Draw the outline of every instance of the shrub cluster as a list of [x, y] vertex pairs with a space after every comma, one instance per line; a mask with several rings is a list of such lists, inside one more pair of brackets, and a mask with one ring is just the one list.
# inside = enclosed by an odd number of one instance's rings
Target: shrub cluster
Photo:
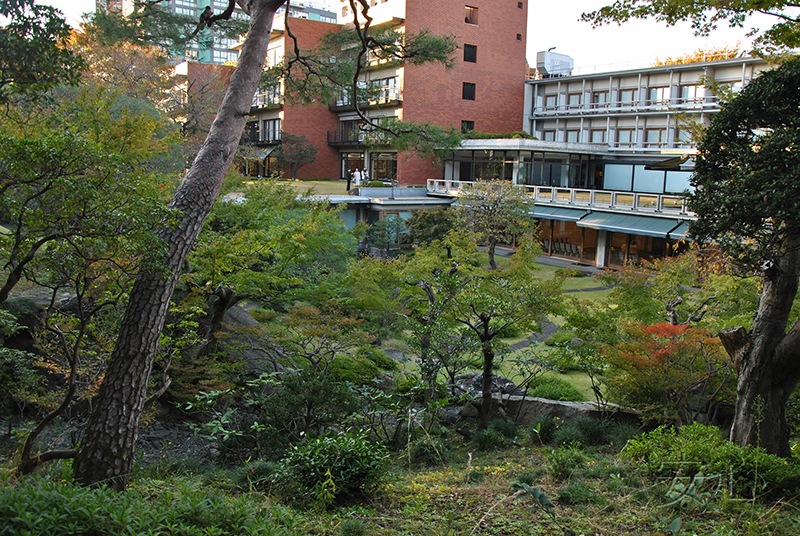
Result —
[[263, 509], [263, 503], [245, 498], [235, 498], [212, 489], [189, 486], [171, 486], [169, 490], [148, 490], [147, 495], [132, 491], [119, 493], [103, 487], [93, 489], [36, 478], [14, 483], [0, 482], [0, 534], [19, 536], [67, 536], [113, 534], [135, 534], [141, 536], [176, 534], [183, 536], [198, 536], [210, 534], [235, 536], [248, 535], [268, 536], [286, 533]]
[[545, 417], [536, 422], [530, 429], [530, 439], [535, 444], [546, 444], [560, 446], [567, 445], [596, 446], [609, 444], [618, 447], [624, 446], [628, 441], [639, 433], [638, 429], [635, 425], [618, 422], [608, 419], [597, 419], [589, 417], [580, 417], [568, 420], [563, 420], [556, 417]]
[[338, 501], [365, 495], [375, 490], [383, 477], [388, 458], [388, 453], [383, 445], [371, 443], [364, 434], [349, 433], [312, 439], [301, 445], [290, 448], [286, 456], [280, 461], [281, 469], [277, 476], [277, 489], [281, 494], [300, 506], [324, 508]]
[[629, 442], [624, 452], [631, 459], [643, 462], [648, 472], [659, 476], [686, 475], [691, 476], [701, 471], [706, 475], [717, 474], [728, 481], [729, 487], [738, 495], [747, 496], [758, 495], [762, 493], [786, 495], [800, 491], [800, 462], [795, 458], [789, 460], [768, 454], [762, 449], [738, 446], [725, 439], [717, 428], [696, 423], [683, 427], [679, 432], [674, 428], [663, 426]]

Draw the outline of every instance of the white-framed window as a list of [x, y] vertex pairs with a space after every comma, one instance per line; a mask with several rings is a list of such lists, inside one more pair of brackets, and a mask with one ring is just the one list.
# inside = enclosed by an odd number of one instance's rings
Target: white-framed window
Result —
[[702, 101], [701, 86], [695, 85], [682, 85], [680, 88], [680, 97], [681, 103], [693, 103]]
[[667, 132], [666, 128], [657, 128], [653, 129], [651, 128], [645, 130], [645, 139], [646, 147], [653, 148], [666, 147], [667, 143]]
[[649, 88], [648, 93], [648, 104], [652, 105], [669, 104], [670, 93], [669, 88], [670, 87], [665, 86], [661, 87], [653, 87]]
[[603, 108], [608, 107], [609, 103], [609, 93], [606, 89], [606, 91], [597, 91], [593, 92], [592, 97], [592, 108]]
[[590, 139], [591, 143], [606, 143], [606, 129], [594, 129], [590, 131]]
[[625, 107], [632, 107], [638, 104], [638, 89], [621, 89], [619, 92], [619, 98], [620, 106]]
[[631, 147], [635, 146], [636, 142], [636, 133], [635, 129], [617, 129], [617, 147]]

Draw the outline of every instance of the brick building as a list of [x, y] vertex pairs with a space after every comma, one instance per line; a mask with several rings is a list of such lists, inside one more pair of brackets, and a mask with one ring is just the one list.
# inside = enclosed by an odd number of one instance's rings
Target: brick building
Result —
[[[427, 122], [464, 131], [474, 130], [496, 134], [522, 130], [526, 64], [525, 56], [527, 17], [527, 0], [469, 0], [468, 4], [442, 0], [371, 0], [372, 27], [384, 25], [412, 35], [426, 30], [435, 35], [453, 35], [457, 44], [453, 67], [449, 69], [440, 64], [415, 65], [391, 63], [370, 66], [362, 76], [361, 84], [372, 91], [363, 108], [372, 121], [387, 117], [414, 122]], [[367, 169], [369, 180], [395, 180], [401, 184], [425, 184], [426, 180], [442, 177], [442, 168], [409, 152], [399, 154], [388, 146], [366, 145], [364, 132], [358, 126], [363, 123], [346, 95], [334, 102], [302, 107], [284, 101], [280, 86], [256, 95], [249, 125], [250, 138], [261, 148], [259, 174], [276, 172], [271, 154], [280, 141], [280, 131], [306, 136], [318, 149], [315, 163], [301, 168], [300, 178], [344, 179], [349, 169]], [[346, 30], [354, 20], [347, 0], [341, 0], [337, 12], [339, 25], [300, 19], [290, 19], [290, 30], [297, 36], [301, 49], [312, 49], [325, 33]], [[281, 21], [276, 19], [268, 61], [270, 65], [282, 60], [289, 43]]]

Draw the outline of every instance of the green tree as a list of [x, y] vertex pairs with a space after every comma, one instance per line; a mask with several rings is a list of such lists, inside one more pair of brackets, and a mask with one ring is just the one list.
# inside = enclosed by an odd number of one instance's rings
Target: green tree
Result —
[[438, 240], [446, 250], [449, 259], [452, 255], [452, 245], [443, 240], [456, 226], [456, 221], [454, 211], [451, 211], [444, 207], [438, 206], [432, 209], [417, 210], [412, 213], [411, 217], [404, 221], [408, 232], [408, 237], [411, 242], [423, 244]]
[[493, 368], [501, 347], [496, 340], [501, 332], [510, 326], [533, 330], [546, 314], [555, 311], [559, 302], [561, 280], [557, 278], [549, 282], [541, 282], [535, 278], [535, 259], [541, 251], [531, 238], [527, 237], [522, 240], [519, 250], [502, 268], [477, 277], [469, 277], [455, 299], [453, 318], [465, 326], [480, 345], [483, 362], [482, 377], [482, 398], [479, 408], [479, 426], [485, 429], [489, 425], [492, 403]]
[[719, 23], [726, 22], [732, 27], [743, 27], [753, 14], [764, 14], [774, 17], [775, 24], [764, 30], [755, 29], [753, 33], [757, 34], [754, 44], [756, 50], [770, 53], [787, 52], [800, 46], [800, 19], [796, 14], [797, 3], [780, 0], [751, 0], [722, 2], [715, 0], [618, 0], [596, 11], [583, 14], [581, 19], [597, 26], [610, 23], [620, 24], [631, 19], [646, 19], [653, 18], [671, 26], [682, 21], [690, 21], [696, 34], [706, 36], [716, 29]]
[[0, 15], [9, 19], [7, 24], [0, 28], [0, 104], [8, 104], [15, 96], [26, 99], [35, 99], [44, 92], [62, 83], [77, 84], [83, 64], [82, 58], [68, 49], [67, 44], [71, 30], [59, 11], [52, 7], [37, 4], [32, 0], [1, 0], [0, 5]]
[[277, 151], [277, 156], [279, 164], [282, 168], [289, 168], [290, 174], [290, 179], [294, 181], [298, 179], [298, 173], [300, 168], [305, 165], [313, 163], [316, 159], [317, 147], [311, 144], [305, 136], [292, 135], [291, 133], [281, 132], [281, 143]]
[[[126, 487], [148, 383], [159, 339], [173, 293], [185, 261], [198, 236], [219, 192], [228, 169], [233, 161], [264, 66], [274, 15], [286, 0], [255, 0], [239, 4], [245, 15], [249, 16], [249, 28], [243, 43], [237, 68], [231, 78], [225, 97], [207, 137], [168, 206], [181, 214], [174, 225], [161, 227], [157, 233], [166, 245], [162, 263], [153, 269], [141, 270], [131, 292], [127, 310], [120, 327], [120, 333], [92, 413], [88, 421], [80, 450], [73, 464], [73, 471], [76, 481], [89, 485], [104, 482], [121, 491]], [[140, 16], [137, 20], [128, 19], [122, 29], [139, 30], [144, 25]], [[362, 44], [366, 49], [379, 48], [363, 34]], [[235, 2], [231, 0], [221, 18], [230, 18]], [[212, 22], [213, 18], [198, 24], [197, 29]], [[368, 11], [367, 1], [362, 1], [363, 10]]]
[[800, 189], [797, 178], [800, 173], [800, 158], [796, 149], [800, 144], [800, 61], [793, 59], [779, 68], [764, 73], [752, 82], [715, 117], [699, 147], [691, 206], [700, 219], [692, 225], [692, 235], [714, 241], [738, 263], [760, 272], [762, 281], [760, 300], [749, 330], [742, 327], [723, 330], [720, 336], [738, 371], [737, 403], [731, 438], [737, 444], [759, 445], [774, 454], [789, 456], [789, 430], [785, 418], [786, 402], [800, 379], [800, 322], [793, 320], [793, 306], [800, 276]]
[[506, 181], [494, 180], [476, 183], [459, 198], [457, 206], [461, 216], [486, 245], [491, 269], [497, 270], [495, 255], [497, 245], [502, 243], [513, 244], [516, 237], [532, 230], [534, 221], [529, 212], [528, 205], [529, 199], [524, 190]]

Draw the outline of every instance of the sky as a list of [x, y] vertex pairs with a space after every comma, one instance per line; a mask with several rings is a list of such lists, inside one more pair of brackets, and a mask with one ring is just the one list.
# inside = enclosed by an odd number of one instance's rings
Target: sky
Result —
[[[627, 22], [621, 26], [612, 25], [594, 29], [588, 24], [578, 20], [583, 12], [595, 10], [610, 3], [610, 0], [567, 0], [559, 2], [548, 0], [528, 0], [529, 13], [527, 39], [527, 56], [530, 64], [535, 65], [537, 52], [555, 47], [555, 52], [571, 56], [575, 61], [575, 74], [644, 67], [651, 64], [658, 58], [672, 57], [693, 52], [699, 48], [715, 48], [723, 46], [735, 46], [738, 41], [746, 48], [750, 42], [745, 36], [747, 29], [720, 28], [708, 38], [694, 37], [688, 23], [672, 27], [651, 20]], [[76, 24], [83, 13], [94, 11], [95, 0], [40, 0], [36, 3], [51, 5], [61, 10], [71, 23]], [[765, 25], [771, 24], [770, 18], [752, 19]]]

